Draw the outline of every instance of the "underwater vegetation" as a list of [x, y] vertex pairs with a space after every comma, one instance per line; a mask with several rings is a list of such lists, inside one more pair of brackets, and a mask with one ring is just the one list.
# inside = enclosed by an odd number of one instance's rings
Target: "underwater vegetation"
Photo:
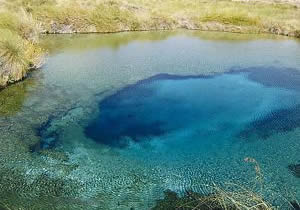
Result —
[[288, 167], [288, 168], [292, 173], [295, 177], [300, 178], [300, 164], [290, 164]]
[[239, 137], [244, 138], [248, 138], [252, 136], [256, 136], [263, 139], [266, 139], [272, 135], [277, 134], [275, 133], [286, 132], [291, 131], [300, 126], [300, 107], [298, 104], [297, 106], [273, 111], [265, 116], [253, 121], [248, 125], [247, 125], [245, 129], [239, 133]]
[[29, 77], [26, 81], [22, 81], [16, 84], [8, 89], [5, 89], [1, 91], [0, 100], [0, 117], [3, 116], [11, 116], [15, 114], [21, 110], [28, 94], [28, 90], [36, 85], [35, 83], [36, 83], [34, 79], [30, 78]]
[[45, 149], [51, 149], [57, 146], [57, 140], [59, 131], [58, 130], [54, 130], [50, 131], [52, 124], [50, 124], [54, 121], [55, 117], [51, 117], [37, 129], [37, 136], [39, 136], [40, 140], [40, 141], [33, 145], [30, 148], [32, 152], [38, 152]]
[[235, 69], [231, 70], [231, 73], [246, 72], [248, 73], [247, 78], [254, 81], [259, 83], [267, 87], [275, 87], [293, 90], [300, 91], [300, 73], [299, 69], [289, 68], [280, 68], [275, 66], [272, 66], [268, 67], [255, 67], [240, 69]]
[[215, 192], [208, 194], [197, 193], [192, 191], [186, 191], [182, 197], [175, 192], [168, 190], [164, 192], [165, 196], [164, 199], [158, 200], [155, 206], [151, 210], [187, 210], [191, 209], [196, 210], [240, 210], [244, 209], [263, 210], [270, 210], [274, 208], [260, 196], [257, 194], [245, 189], [242, 189], [242, 191], [231, 191], [223, 190], [215, 186]]
[[[217, 210], [222, 209], [220, 205], [217, 201], [217, 195], [203, 195], [199, 193], [191, 192], [186, 192], [184, 196], [180, 197], [177, 193], [169, 190], [168, 190], [164, 192], [164, 199], [162, 199], [158, 200], [156, 206], [151, 209], [154, 210], [164, 210], [185, 209], [192, 209], [213, 210]], [[232, 205], [227, 209], [233, 209]]]
[[[237, 192], [232, 192], [218, 189], [217, 192], [209, 194], [195, 193], [197, 192], [189, 191], [185, 192], [184, 195], [180, 195], [170, 190], [166, 190], [164, 193], [164, 198], [156, 201], [156, 205], [151, 209], [154, 210], [211, 210], [245, 210], [249, 209], [258, 210], [272, 210], [277, 208], [264, 201], [262, 197], [248, 190]], [[290, 201], [288, 205], [287, 209], [294, 210], [300, 210], [300, 204], [296, 201]]]
[[63, 129], [65, 128], [74, 121], [78, 116], [78, 114], [82, 114], [83, 107], [71, 107], [71, 108], [61, 111], [58, 112], [54, 115], [49, 116], [48, 119], [35, 129], [36, 134], [39, 138], [39, 141], [35, 144], [31, 145], [30, 150], [32, 152], [41, 152], [44, 150], [49, 150], [54, 149], [60, 145], [59, 138], [60, 134], [61, 134]]
[[293, 209], [294, 210], [300, 210], [300, 205], [298, 201], [291, 201], [290, 203]]

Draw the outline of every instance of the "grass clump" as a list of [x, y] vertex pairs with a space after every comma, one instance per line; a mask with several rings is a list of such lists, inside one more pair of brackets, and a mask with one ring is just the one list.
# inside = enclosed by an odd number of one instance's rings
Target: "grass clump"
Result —
[[208, 194], [203, 194], [189, 191], [184, 194], [185, 195], [180, 197], [177, 193], [170, 191], [165, 191], [165, 198], [157, 201], [156, 206], [151, 209], [154, 210], [173, 210], [177, 209], [184, 210], [192, 209], [203, 210], [258, 210], [270, 210], [274, 209], [271, 204], [266, 201], [259, 195], [251, 191], [246, 189], [239, 186], [235, 186], [235, 191], [230, 191], [224, 190], [214, 185], [213, 189], [214, 193]]
[[20, 80], [25, 77], [29, 69], [37, 68], [41, 66], [43, 62], [42, 56], [44, 51], [36, 44], [30, 41], [25, 39], [14, 33], [8, 30], [3, 30], [3, 28], [0, 32], [3, 35], [0, 39], [0, 75], [2, 75], [3, 81], [0, 81], [0, 85], [4, 86], [6, 82], [7, 83], [11, 83]]
[[43, 56], [44, 52], [39, 46], [39, 37], [40, 31], [39, 24], [36, 23], [31, 14], [29, 14], [24, 10], [19, 10], [21, 11], [17, 14], [5, 12], [0, 13], [0, 81], [0, 88], [5, 86], [10, 83], [21, 80], [25, 77], [29, 69], [37, 68], [41, 66], [43, 62]]
[[6, 78], [10, 80], [14, 78], [18, 79], [23, 78], [24, 74], [25, 76], [26, 69], [28, 65], [28, 60], [26, 59], [25, 52], [25, 44], [23, 40], [17, 35], [7, 30], [1, 30], [1, 34], [4, 34], [0, 41], [0, 61], [1, 65], [2, 73], [8, 73], [9, 71], [9, 78]]
[[88, 21], [92, 24], [96, 26], [97, 31], [106, 32], [122, 31], [127, 30], [133, 30], [138, 29], [139, 25], [139, 23], [136, 18], [134, 14], [127, 9], [121, 7], [121, 5], [113, 2], [108, 3], [110, 4], [101, 4], [96, 7], [91, 13], [88, 17]]

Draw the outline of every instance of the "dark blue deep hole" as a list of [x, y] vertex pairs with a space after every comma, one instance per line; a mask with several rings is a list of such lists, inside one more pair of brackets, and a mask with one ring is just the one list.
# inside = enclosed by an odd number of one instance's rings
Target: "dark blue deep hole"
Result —
[[168, 135], [173, 134], [172, 138], [177, 134], [196, 141], [214, 141], [226, 136], [249, 137], [252, 133], [265, 138], [275, 132], [285, 132], [300, 125], [300, 109], [299, 104], [300, 76], [295, 70], [270, 68], [250, 68], [242, 70], [233, 70], [228, 74], [223, 74], [212, 77], [198, 76], [180, 76], [164, 74], [160, 74], [127, 87], [100, 102], [100, 113], [85, 129], [85, 135], [99, 143], [115, 147], [126, 147], [131, 142], [142, 142], [161, 137], [166, 139]]

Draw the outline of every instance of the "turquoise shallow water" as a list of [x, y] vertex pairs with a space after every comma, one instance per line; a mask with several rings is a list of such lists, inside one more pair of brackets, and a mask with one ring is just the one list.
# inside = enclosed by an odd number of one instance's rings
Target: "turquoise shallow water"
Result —
[[[13, 179], [1, 176], [0, 189], [7, 202], [22, 208], [29, 206], [33, 209], [52, 209], [54, 204], [57, 209], [148, 209], [154, 206], [156, 199], [162, 198], [164, 190], [170, 189], [179, 193], [189, 190], [208, 192], [207, 185], [215, 184], [225, 187], [231, 182], [253, 189], [274, 204], [281, 205], [288, 200], [300, 199], [300, 187], [299, 178], [289, 170], [289, 164], [299, 164], [300, 108], [300, 44], [298, 40], [251, 35], [191, 32], [177, 32], [131, 33], [100, 35], [52, 36], [45, 37], [45, 45], [50, 51], [49, 59], [43, 69], [33, 72], [27, 80], [0, 92], [0, 134], [1, 175], [8, 172]], [[256, 183], [254, 165], [243, 160], [248, 157], [256, 159], [263, 174], [263, 188]]]
[[[198, 192], [207, 183], [201, 179], [222, 183], [238, 177], [239, 182], [247, 182], [251, 180], [250, 176], [251, 172], [246, 172], [242, 162], [247, 157], [259, 157], [260, 153], [244, 152], [249, 144], [263, 145], [267, 141], [264, 136], [279, 135], [283, 132], [281, 124], [286, 125], [286, 130], [292, 130], [299, 125], [299, 121], [288, 122], [294, 119], [290, 116], [287, 120], [279, 114], [283, 110], [294, 110], [300, 102], [300, 92], [278, 87], [276, 82], [273, 87], [267, 87], [262, 84], [249, 79], [249, 72], [217, 75], [213, 77], [198, 77], [178, 76], [162, 74], [140, 81], [136, 84], [129, 86], [106, 98], [99, 103], [100, 114], [89, 123], [85, 130], [85, 135], [99, 144], [114, 148], [126, 159], [139, 161], [151, 168], [168, 167], [167, 174], [180, 176], [179, 180], [175, 179], [165, 180], [167, 188], [180, 192], [192, 189]], [[267, 119], [263, 126], [269, 126], [270, 130], [261, 129], [262, 125], [250, 127]], [[261, 76], [256, 72], [258, 78], [264, 78], [263, 72]], [[267, 154], [275, 151], [264, 151]], [[273, 123], [279, 120], [280, 124]], [[234, 161], [240, 162], [238, 166]]]

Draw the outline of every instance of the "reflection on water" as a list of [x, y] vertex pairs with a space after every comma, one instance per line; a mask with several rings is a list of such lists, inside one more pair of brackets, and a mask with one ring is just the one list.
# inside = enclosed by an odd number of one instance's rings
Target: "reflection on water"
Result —
[[[254, 169], [243, 161], [245, 157], [253, 157], [258, 161], [264, 174], [264, 195], [272, 202], [279, 202], [274, 195], [288, 189], [290, 198], [300, 196], [300, 186], [294, 171], [298, 168], [300, 142], [298, 138], [300, 131], [296, 117], [278, 121], [266, 120], [270, 114], [281, 117], [280, 110], [288, 110], [289, 116], [295, 116], [292, 108], [298, 104], [298, 73], [300, 69], [300, 44], [296, 40], [278, 37], [221, 33], [176, 31], [178, 32], [153, 32], [52, 36], [44, 36], [44, 46], [50, 50], [49, 60], [42, 70], [31, 73], [32, 78], [11, 86], [0, 92], [0, 192], [3, 196], [0, 201], [4, 201], [12, 208], [50, 209], [54, 206], [63, 209], [81, 209], [87, 206], [91, 209], [148, 209], [153, 206], [155, 200], [163, 196], [163, 190], [170, 189], [178, 192], [188, 189], [202, 191], [201, 184], [233, 182], [252, 186], [255, 175]], [[243, 128], [246, 133], [262, 133], [261, 126], [280, 128], [279, 122], [294, 119], [292, 128], [278, 132], [274, 128], [264, 142], [260, 135], [254, 135], [254, 141], [241, 141], [239, 131]], [[159, 80], [146, 86], [138, 83], [153, 77], [153, 75], [167, 75], [188, 76], [183, 80]], [[135, 141], [119, 141], [118, 136], [128, 136]], [[223, 74], [237, 70], [247, 72], [239, 74]], [[253, 117], [260, 128], [251, 124]], [[88, 126], [93, 132], [86, 136]], [[153, 106], [158, 114], [150, 113]], [[127, 87], [134, 87], [133, 92], [128, 91]]]
[[96, 34], [82, 35], [84, 34], [71, 35], [73, 34], [67, 35], [56, 35], [59, 36], [57, 39], [52, 35], [47, 35], [42, 38], [42, 46], [48, 50], [53, 53], [59, 50], [64, 49], [70, 51], [85, 51], [94, 49], [105, 48], [109, 48], [117, 50], [117, 49], [134, 41], [147, 42], [159, 41], [164, 40], [179, 33], [175, 31], [167, 31], [165, 32], [151, 32], [129, 33], [103, 34], [102, 35]]
[[188, 37], [197, 38], [203, 40], [225, 42], [223, 41], [232, 42], [242, 42], [254, 40], [264, 39], [281, 40], [289, 38], [266, 34], [265, 35], [245, 34], [238, 34], [213, 32], [189, 31], [162, 31], [160, 32], [143, 32], [133, 33], [135, 32], [127, 33], [105, 34], [100, 35], [98, 34], [83, 34], [51, 35], [45, 35], [42, 39], [42, 46], [50, 52], [53, 53], [63, 50], [72, 51], [85, 51], [94, 49], [105, 48], [109, 48], [117, 50], [122, 46], [129, 44], [131, 42], [152, 42], [165, 40], [171, 37], [178, 35], [183, 35]]
[[15, 114], [19, 112], [22, 108], [27, 96], [28, 96], [28, 89], [34, 88], [36, 85], [34, 78], [27, 78], [26, 81], [22, 81], [5, 89], [1, 90], [0, 95], [0, 117], [3, 116], [10, 116]]

